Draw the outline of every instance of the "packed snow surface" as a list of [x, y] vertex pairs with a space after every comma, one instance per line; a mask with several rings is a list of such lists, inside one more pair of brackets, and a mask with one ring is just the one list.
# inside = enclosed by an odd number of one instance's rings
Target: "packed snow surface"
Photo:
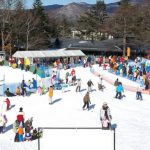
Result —
[[[112, 116], [112, 124], [117, 124], [116, 133], [116, 150], [150, 150], [150, 120], [148, 119], [150, 115], [150, 95], [143, 95], [143, 101], [136, 100], [135, 93], [127, 91], [123, 93], [126, 97], [121, 100], [115, 99], [114, 97], [116, 93], [115, 91], [115, 87], [104, 81], [102, 82], [106, 87], [103, 92], [98, 90], [97, 86], [98, 82], [98, 77], [91, 73], [89, 68], [77, 67], [79, 68], [75, 68], [77, 78], [81, 78], [82, 82], [81, 88], [81, 92], [75, 93], [76, 86], [71, 86], [65, 89], [65, 93], [60, 90], [55, 90], [53, 98], [53, 104], [49, 106], [48, 94], [40, 96], [38, 93], [33, 94], [29, 97], [18, 96], [10, 98], [11, 103], [12, 107], [9, 111], [5, 112], [3, 108], [3, 101], [7, 97], [0, 97], [0, 111], [7, 114], [8, 121], [5, 134], [0, 134], [0, 150], [38, 150], [38, 144], [37, 140], [35, 141], [15, 143], [14, 138], [15, 134], [13, 133], [12, 126], [15, 120], [20, 107], [23, 107], [25, 114], [25, 120], [33, 116], [33, 126], [36, 127], [101, 127], [100, 116], [100, 109], [103, 103], [103, 102], [107, 102], [110, 108]], [[41, 139], [41, 146], [44, 144], [43, 150], [47, 150], [51, 148], [53, 150], [57, 150], [66, 148], [74, 150], [79, 147], [76, 145], [81, 145], [81, 149], [91, 150], [91, 148], [95, 150], [99, 149], [106, 150], [113, 150], [113, 147], [107, 146], [107, 148], [104, 146], [111, 144], [113, 139], [112, 131], [106, 131], [86, 130], [86, 132], [82, 130], [76, 130], [69, 131], [63, 130], [59, 131], [51, 130], [43, 130], [43, 139]], [[18, 69], [13, 69], [9, 67], [0, 67], [0, 76], [5, 75], [6, 82], [21, 82], [23, 74], [26, 80], [31, 79], [35, 76], [29, 72], [25, 72]], [[92, 88], [93, 90], [90, 94], [91, 103], [90, 105], [91, 109], [88, 111], [86, 110], [82, 111], [83, 102], [83, 98], [87, 90], [87, 82], [90, 78], [93, 81], [94, 85]], [[114, 82], [117, 76], [111, 74], [96, 65], [94, 66], [95, 70], [103, 74], [109, 76]], [[122, 83], [125, 83], [131, 85], [136, 84], [124, 78], [121, 78]], [[64, 79], [66, 71], [72, 71], [70, 70], [61, 70], [61, 77]], [[111, 134], [106, 137], [107, 133]], [[58, 135], [57, 139], [54, 135]], [[59, 139], [59, 132], [61, 137]], [[76, 141], [75, 139], [81, 139]], [[61, 145], [65, 142], [65, 145]], [[54, 142], [51, 144], [49, 143]]]

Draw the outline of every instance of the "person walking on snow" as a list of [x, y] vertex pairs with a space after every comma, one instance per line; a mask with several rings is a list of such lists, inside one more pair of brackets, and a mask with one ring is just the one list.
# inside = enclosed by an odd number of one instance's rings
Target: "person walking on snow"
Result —
[[99, 90], [103, 91], [104, 87], [103, 83], [103, 79], [102, 76], [99, 75], [99, 76], [98, 80], [99, 78], [98, 83], [98, 90]]
[[136, 95], [136, 99], [138, 100], [140, 100], [138, 99], [143, 100], [142, 95], [142, 88], [140, 86], [137, 88]]
[[122, 97], [122, 92], [124, 92], [124, 89], [121, 82], [119, 82], [117, 87], [116, 88], [116, 94], [115, 98], [121, 99]]
[[77, 82], [76, 92], [80, 91], [78, 92], [80, 92], [81, 88], [81, 79], [78, 79]]
[[88, 87], [88, 92], [91, 92], [92, 91], [92, 87], [91, 89], [92, 85], [94, 85], [92, 81], [91, 82], [91, 78], [87, 83]]
[[[104, 102], [101, 109], [100, 110], [100, 120], [102, 124], [102, 128], [105, 129], [110, 129], [111, 127], [111, 122], [112, 118], [111, 114], [110, 109], [107, 104], [108, 103]], [[108, 124], [108, 126], [105, 125]]]
[[4, 119], [2, 114], [0, 114], [0, 134], [3, 133], [4, 123]]
[[84, 97], [83, 100], [84, 104], [82, 108], [83, 108], [84, 111], [85, 109], [86, 106], [89, 111], [89, 104], [91, 104], [89, 93], [90, 92], [87, 92]]
[[53, 87], [51, 86], [50, 85], [49, 92], [49, 104], [52, 104], [53, 90]]

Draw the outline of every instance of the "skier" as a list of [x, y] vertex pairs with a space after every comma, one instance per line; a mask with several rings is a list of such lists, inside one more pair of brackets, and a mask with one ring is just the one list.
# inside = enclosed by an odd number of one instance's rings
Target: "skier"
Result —
[[[112, 117], [110, 112], [110, 108], [108, 106], [106, 102], [104, 102], [101, 109], [100, 110], [100, 120], [102, 124], [102, 128], [105, 129], [110, 129], [111, 127], [111, 123]], [[108, 124], [107, 126], [105, 125]]]
[[85, 109], [86, 105], [88, 110], [89, 110], [89, 104], [91, 104], [89, 93], [90, 92], [87, 92], [84, 97], [83, 100], [84, 104], [82, 108], [83, 108], [84, 111]]

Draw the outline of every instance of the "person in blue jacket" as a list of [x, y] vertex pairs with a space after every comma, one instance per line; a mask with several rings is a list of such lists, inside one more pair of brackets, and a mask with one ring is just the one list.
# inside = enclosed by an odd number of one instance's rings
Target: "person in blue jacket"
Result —
[[115, 98], [121, 99], [122, 97], [122, 92], [124, 92], [124, 89], [121, 82], [119, 82], [117, 87], [116, 88], [116, 94]]
[[33, 87], [31, 88], [36, 89], [37, 89], [37, 81], [33, 78], [32, 77], [33, 82], [32, 80]]

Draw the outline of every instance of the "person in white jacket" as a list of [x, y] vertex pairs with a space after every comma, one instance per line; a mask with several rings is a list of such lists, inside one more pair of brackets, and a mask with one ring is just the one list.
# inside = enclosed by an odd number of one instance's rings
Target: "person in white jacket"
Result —
[[3, 133], [4, 123], [4, 119], [2, 114], [0, 114], [0, 134]]
[[81, 88], [81, 79], [78, 79], [77, 81], [76, 92], [80, 91], [78, 92], [80, 92]]
[[112, 118], [111, 114], [110, 109], [107, 104], [108, 103], [104, 102], [101, 109], [100, 110], [100, 120], [102, 124], [102, 128], [103, 127], [103, 123], [105, 119], [107, 119], [109, 123], [108, 124], [108, 129], [111, 129], [111, 122]]

